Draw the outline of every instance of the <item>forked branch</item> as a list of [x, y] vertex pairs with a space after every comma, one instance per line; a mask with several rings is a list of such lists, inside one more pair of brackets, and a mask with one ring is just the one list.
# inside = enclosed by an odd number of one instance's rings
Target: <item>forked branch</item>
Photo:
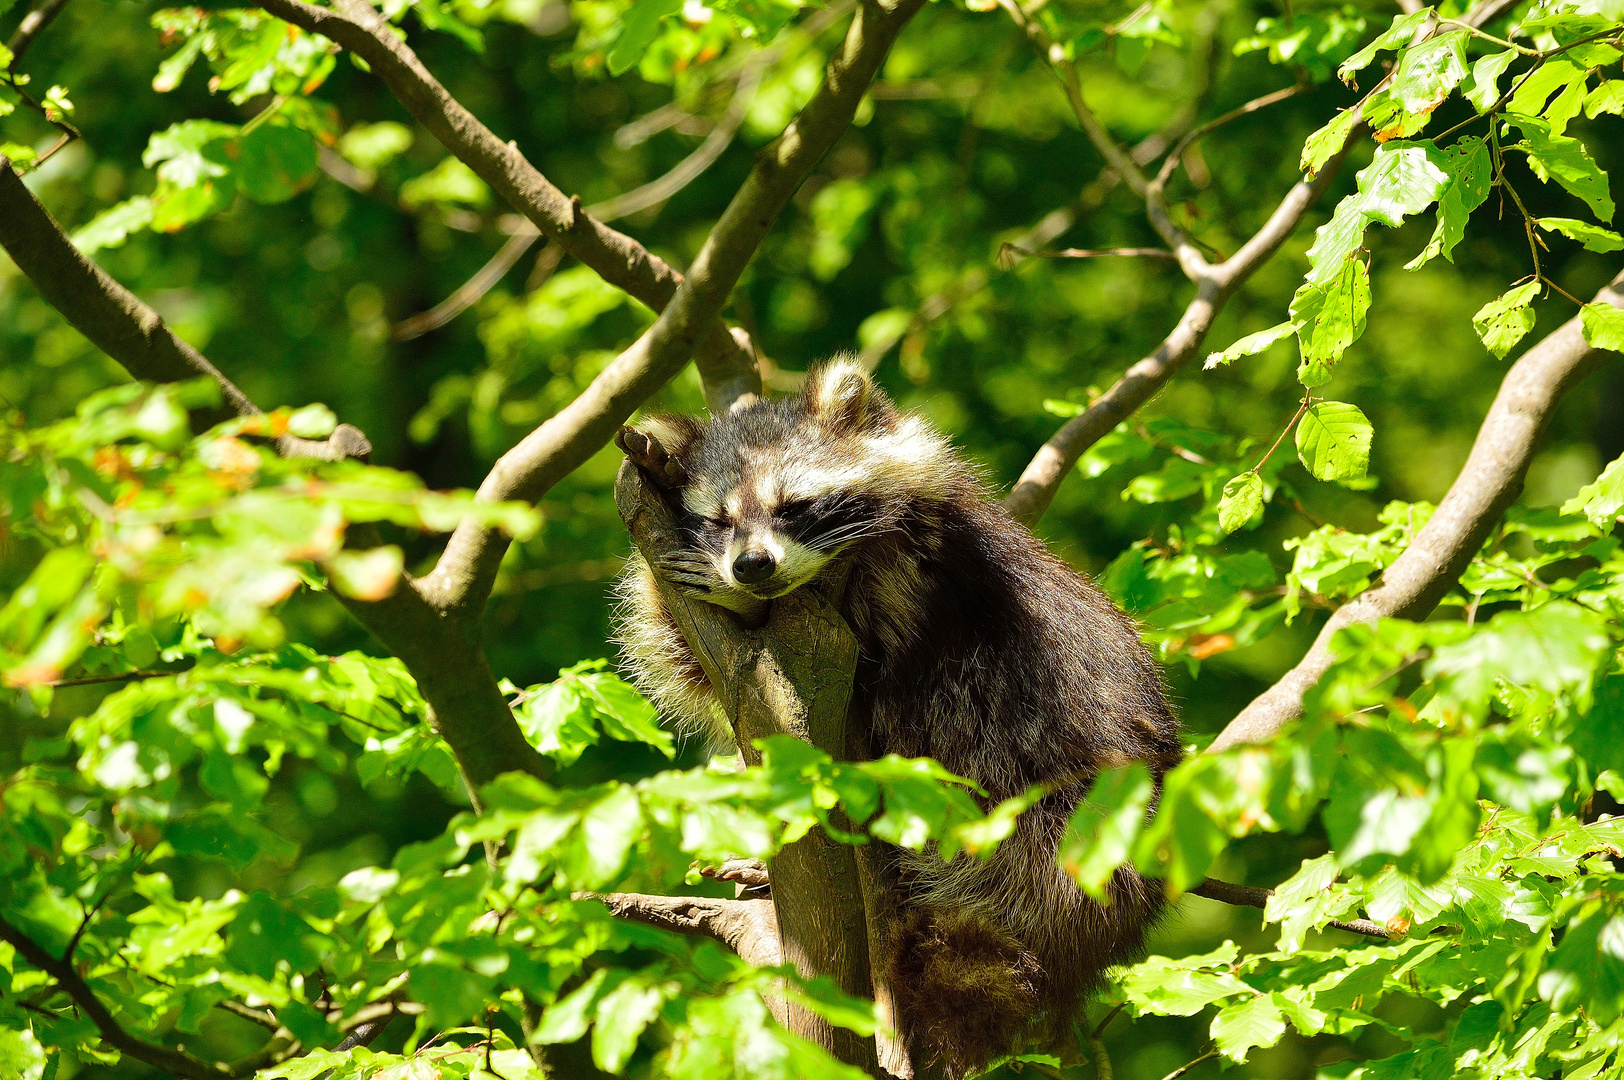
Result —
[[[1092, 445], [1152, 398], [1198, 351], [1215, 317], [1230, 297], [1275, 252], [1338, 173], [1347, 153], [1364, 129], [1357, 125], [1340, 152], [1324, 164], [1318, 176], [1299, 182], [1286, 195], [1264, 226], [1229, 259], [1212, 266], [1171, 218], [1162, 191], [1174, 171], [1167, 167], [1150, 179], [1125, 154], [1084, 102], [1079, 71], [1016, 0], [998, 0], [999, 4], [1023, 30], [1060, 81], [1081, 128], [1102, 155], [1146, 201], [1147, 215], [1198, 290], [1173, 330], [1151, 355], [1140, 361], [1081, 414], [1067, 421], [1038, 451], [1007, 498], [1005, 505], [1014, 518], [1032, 526], [1050, 506], [1059, 486], [1081, 455]], [[1213, 128], [1295, 92], [1282, 91], [1250, 103], [1195, 130], [1169, 157], [1170, 166], [1189, 143]], [[1503, 14], [1512, 5], [1510, 0], [1483, 0], [1463, 19], [1464, 24], [1478, 28]], [[1426, 33], [1437, 32], [1436, 22]]]
[[[754, 168], [724, 212], [658, 319], [636, 342], [617, 357], [580, 396], [530, 434], [497, 462], [479, 489], [480, 498], [492, 501], [535, 500], [605, 445], [629, 415], [680, 370], [712, 327], [738, 278], [790, 196], [846, 128], [901, 28], [923, 4], [923, 0], [899, 0], [887, 7], [871, 0], [860, 5], [840, 49], [827, 65], [824, 82], [779, 139], [759, 155]], [[466, 521], [453, 536], [433, 573], [423, 581], [430, 601], [443, 611], [476, 611], [484, 605], [508, 541], [498, 531]]]
[[[527, 159], [514, 142], [501, 140], [446, 90], [381, 15], [366, 0], [336, 0], [334, 9], [321, 8], [298, 0], [266, 0], [262, 7], [277, 18], [330, 39], [365, 61], [415, 119], [544, 235], [613, 284], [655, 310], [662, 311], [675, 295], [683, 276], [635, 240], [611, 228], [585, 211], [578, 198], [567, 197]], [[702, 373], [755, 384], [753, 393], [760, 390], [753, 354], [711, 312], [695, 342], [703, 346]]]
[[1039, 450], [1005, 500], [1005, 508], [1018, 520], [1031, 526], [1046, 512], [1064, 478], [1087, 449], [1152, 398], [1199, 351], [1216, 316], [1233, 293], [1266, 262], [1295, 229], [1306, 212], [1336, 177], [1346, 151], [1327, 162], [1318, 176], [1294, 185], [1262, 227], [1229, 260], [1202, 270], [1197, 281], [1197, 291], [1174, 328], [1151, 355], [1138, 362], [1081, 414], [1067, 421]]
[[[1333, 613], [1302, 660], [1232, 720], [1211, 746], [1211, 750], [1265, 741], [1302, 714], [1304, 697], [1337, 659], [1331, 643], [1339, 629], [1387, 618], [1420, 619], [1430, 613], [1456, 581], [1520, 492], [1537, 443], [1558, 401], [1605, 355], [1585, 341], [1577, 315], [1525, 352], [1508, 372], [1480, 428], [1466, 464], [1433, 515], [1408, 548], [1385, 571], [1379, 583]], [[1596, 295], [1594, 301], [1624, 308], [1623, 272]]]

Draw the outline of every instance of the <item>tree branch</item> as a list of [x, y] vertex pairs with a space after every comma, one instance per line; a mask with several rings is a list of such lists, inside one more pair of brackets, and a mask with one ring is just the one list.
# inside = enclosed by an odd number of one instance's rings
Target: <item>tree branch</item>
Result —
[[[1552, 411], [1565, 392], [1597, 363], [1602, 353], [1585, 342], [1577, 315], [1528, 350], [1509, 370], [1482, 424], [1466, 464], [1433, 515], [1408, 548], [1386, 569], [1379, 583], [1333, 613], [1300, 663], [1233, 718], [1209, 749], [1265, 741], [1302, 714], [1305, 693], [1316, 684], [1336, 658], [1330, 643], [1340, 629], [1386, 618], [1423, 619], [1455, 583], [1506, 510], [1520, 494], [1528, 465]], [[1624, 308], [1623, 272], [1596, 295], [1594, 301]]]
[[[725, 114], [697, 148], [665, 174], [645, 184], [586, 209], [586, 213], [606, 223], [638, 212], [670, 198], [702, 174], [731, 144], [745, 116], [759, 81], [760, 59], [755, 56], [741, 73]], [[477, 273], [442, 302], [427, 311], [403, 320], [392, 329], [391, 338], [397, 341], [410, 340], [441, 327], [478, 302], [505, 275], [542, 234], [529, 219]], [[709, 402], [718, 411], [725, 410], [732, 400]]]
[[[177, 382], [205, 375], [214, 381], [237, 416], [257, 415], [262, 412], [231, 380], [166, 325], [159, 314], [79, 252], [15, 172], [9, 160], [0, 155], [0, 244], [48, 302], [94, 345], [120, 363], [133, 377], [158, 382]], [[284, 436], [277, 445], [284, 456], [340, 460], [370, 453], [370, 444], [361, 430], [345, 423], [324, 441]]]
[[[1208, 879], [1188, 892], [1193, 894], [1234, 906], [1247, 906], [1263, 909], [1274, 890], [1233, 884], [1212, 879]], [[1390, 940], [1396, 937], [1380, 924], [1364, 918], [1344, 921], [1330, 920], [1325, 925], [1348, 932]]]
[[[566, 196], [531, 164], [512, 141], [503, 142], [446, 90], [386, 21], [364, 0], [335, 0], [335, 10], [319, 8], [299, 0], [267, 0], [262, 6], [275, 17], [330, 39], [364, 60], [414, 118], [546, 236], [605, 279], [655, 310], [662, 311], [673, 299], [683, 276], [635, 240], [611, 228], [587, 213], [578, 199]], [[702, 375], [761, 390], [754, 357], [711, 311], [695, 335]]]
[[[546, 779], [552, 767], [524, 738], [489, 667], [470, 621], [446, 620], [426, 602], [417, 581], [409, 578], [386, 599], [369, 603], [338, 596], [352, 614], [408, 666], [430, 706], [430, 721], [451, 746], [477, 805], [479, 787], [503, 772], [519, 769]], [[261, 410], [196, 350], [175, 335], [157, 314], [78, 251], [0, 156], [0, 242], [47, 301], [77, 329], [137, 378], [171, 382], [204, 375], [216, 380], [239, 415], [257, 415]], [[325, 441], [280, 438], [277, 449], [285, 456], [336, 459], [369, 451], [365, 436], [351, 425], [342, 425]]]
[[746, 900], [697, 897], [613, 893], [609, 894], [582, 894], [583, 898], [598, 899], [615, 916], [683, 934], [709, 937], [726, 945], [754, 966], [776, 966], [784, 962], [772, 900]]
[[[498, 461], [478, 490], [484, 500], [535, 500], [600, 449], [638, 406], [680, 370], [710, 327], [745, 267], [789, 197], [846, 128], [901, 28], [923, 4], [923, 0], [897, 0], [890, 8], [869, 0], [859, 7], [840, 50], [828, 63], [822, 85], [777, 141], [759, 154], [754, 168], [716, 224], [682, 282], [654, 324], [598, 376], [581, 395], [530, 434]], [[433, 573], [424, 579], [425, 595], [442, 611], [478, 610], [487, 598], [507, 542], [501, 533], [468, 520], [457, 529]]]
[[[1144, 404], [1194, 355], [1227, 299], [1274, 253], [1300, 222], [1302, 216], [1333, 179], [1363, 128], [1362, 121], [1350, 134], [1342, 150], [1325, 164], [1318, 176], [1298, 183], [1291, 189], [1262, 228], [1234, 256], [1212, 267], [1170, 218], [1161, 192], [1173, 170], [1167, 167], [1150, 180], [1137, 168], [1122, 174], [1134, 191], [1144, 194], [1151, 223], [1169, 244], [1188, 277], [1197, 284], [1197, 293], [1176, 326], [1155, 352], [1135, 365], [1082, 414], [1070, 420], [1039, 450], [1004, 503], [1015, 519], [1032, 526], [1046, 511], [1061, 483], [1084, 451]], [[1033, 42], [1062, 83], [1083, 130], [1115, 169], [1123, 152], [1084, 103], [1076, 68], [1019, 5], [1018, 0], [997, 0]], [[1174, 151], [1173, 158], [1205, 131], [1287, 95], [1284, 90], [1250, 103], [1197, 129]], [[1483, 0], [1462, 21], [1472, 27], [1482, 26], [1510, 8], [1515, 0]], [[1440, 24], [1431, 22], [1421, 38], [1436, 32]]]
[[13, 57], [13, 64], [21, 60], [37, 38], [66, 5], [67, 0], [45, 0], [32, 10], [22, 19], [7, 46]]
[[[743, 760], [759, 765], [758, 739], [788, 733], [842, 761], [853, 757], [854, 737], [848, 714], [857, 660], [857, 641], [835, 607], [845, 580], [826, 578], [772, 602], [759, 629], [751, 629], [729, 611], [685, 595], [657, 578], [663, 602], [693, 655], [698, 659], [732, 726]], [[805, 976], [829, 976], [849, 995], [876, 997], [877, 973], [871, 972], [870, 910], [855, 852], [817, 828], [780, 851], [771, 861], [773, 898], [770, 907], [782, 956]], [[658, 491], [630, 462], [624, 463], [616, 487], [617, 507], [643, 557], [653, 566], [678, 543], [675, 514]], [[831, 1050], [843, 1061], [879, 1073], [876, 1041], [857, 1037], [799, 1006], [783, 1008], [787, 1028]], [[748, 947], [759, 952], [769, 946], [757, 940]]]
[[0, 940], [8, 943], [30, 964], [55, 979], [59, 987], [94, 1024], [105, 1042], [122, 1053], [186, 1080], [220, 1080], [248, 1074], [218, 1063], [210, 1063], [182, 1051], [144, 1041], [125, 1030], [70, 963], [55, 958], [44, 948], [10, 922], [0, 916]]
[[1333, 181], [1346, 154], [1345, 148], [1312, 179], [1301, 181], [1287, 193], [1266, 223], [1228, 261], [1204, 269], [1197, 281], [1197, 292], [1175, 327], [1152, 354], [1137, 363], [1081, 414], [1067, 421], [1036, 454], [1005, 501], [1005, 508], [1018, 520], [1033, 525], [1049, 507], [1059, 486], [1083, 452], [1153, 397], [1171, 377], [1198, 352], [1214, 319], [1232, 294], [1280, 247], [1313, 203]]

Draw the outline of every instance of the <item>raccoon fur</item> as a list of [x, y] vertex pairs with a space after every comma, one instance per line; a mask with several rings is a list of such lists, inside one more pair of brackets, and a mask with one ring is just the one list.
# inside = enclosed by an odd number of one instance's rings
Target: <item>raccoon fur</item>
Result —
[[[1106, 968], [1133, 959], [1160, 907], [1160, 889], [1126, 869], [1117, 873], [1108, 907], [1088, 899], [1057, 865], [1056, 850], [1079, 797], [1099, 770], [1139, 760], [1158, 777], [1181, 757], [1177, 724], [1167, 705], [1157, 668], [1130, 622], [1093, 584], [1059, 559], [988, 497], [973, 468], [919, 417], [899, 412], [854, 359], [838, 358], [811, 372], [800, 396], [756, 401], [709, 421], [659, 415], [623, 431], [618, 442], [678, 506], [684, 547], [663, 559], [659, 573], [678, 587], [726, 608], [778, 597], [813, 580], [837, 559], [850, 564], [842, 612], [860, 643], [852, 709], [871, 753], [932, 757], [1001, 800], [1044, 781], [1065, 785], [1020, 818], [1015, 833], [985, 862], [964, 856], [945, 863], [933, 853], [895, 852], [896, 894], [887, 898], [887, 935], [879, 956], [897, 999], [899, 1025], [911, 1055], [960, 1076], [1029, 1036], [1046, 1038], [1065, 1030], [1083, 995], [1096, 989]], [[723, 748], [734, 741], [703, 673], [665, 610], [647, 563], [635, 557], [623, 582], [619, 637], [632, 679], [665, 713]]]

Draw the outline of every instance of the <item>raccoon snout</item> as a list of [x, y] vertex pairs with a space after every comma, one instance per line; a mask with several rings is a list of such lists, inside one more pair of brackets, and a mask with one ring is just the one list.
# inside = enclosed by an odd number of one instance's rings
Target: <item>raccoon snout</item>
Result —
[[777, 568], [777, 562], [771, 553], [762, 548], [751, 548], [738, 555], [732, 563], [733, 577], [742, 584], [756, 584], [764, 581], [771, 577]]

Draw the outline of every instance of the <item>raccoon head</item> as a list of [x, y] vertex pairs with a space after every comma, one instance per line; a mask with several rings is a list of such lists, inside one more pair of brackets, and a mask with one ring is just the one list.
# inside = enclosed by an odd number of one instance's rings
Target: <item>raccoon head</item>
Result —
[[672, 493], [680, 508], [684, 548], [662, 560], [659, 570], [672, 582], [722, 607], [739, 608], [784, 595], [814, 579], [831, 561], [869, 539], [898, 528], [912, 503], [945, 497], [964, 471], [943, 439], [918, 417], [899, 413], [856, 358], [842, 356], [810, 371], [801, 395], [754, 402], [706, 423], [683, 417], [652, 417], [623, 432], [617, 442], [645, 473]]

